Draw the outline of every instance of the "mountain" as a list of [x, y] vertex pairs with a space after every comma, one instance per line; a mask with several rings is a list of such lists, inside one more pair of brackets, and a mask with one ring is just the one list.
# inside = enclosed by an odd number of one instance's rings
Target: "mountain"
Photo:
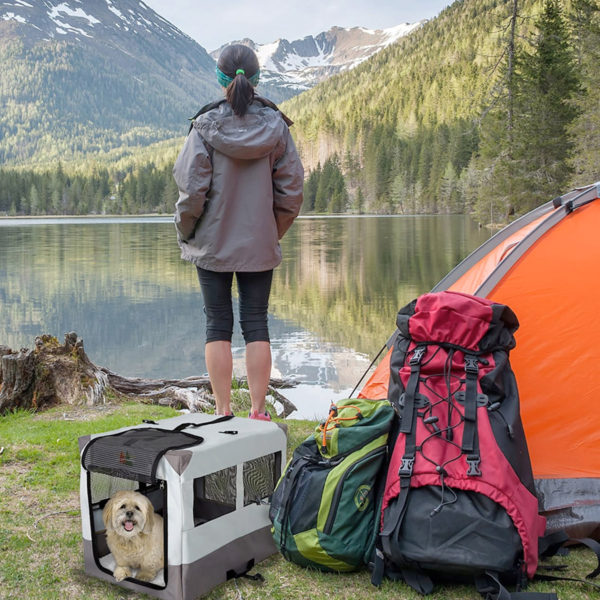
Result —
[[[352, 69], [409, 33], [422, 25], [425, 21], [412, 24], [407, 23], [381, 30], [373, 30], [360, 27], [346, 28], [334, 27], [315, 36], [309, 36], [291, 42], [285, 39], [279, 39], [269, 44], [257, 44], [248, 38], [231, 43], [239, 43], [249, 46], [257, 53], [261, 67], [261, 85], [264, 93], [277, 101], [291, 97], [311, 88], [335, 74]], [[216, 61], [226, 45], [210, 53]]]
[[[435, 18], [370, 58], [351, 71], [346, 71], [287, 101], [281, 108], [295, 121], [294, 134], [307, 172], [318, 171], [330, 161], [344, 174], [349, 194], [351, 210], [400, 213], [429, 212], [460, 212], [469, 210], [469, 163], [478, 147], [479, 120], [492, 101], [492, 92], [502, 73], [497, 67], [505, 50], [507, 26], [514, 2], [507, 0], [457, 0]], [[519, 1], [518, 47], [529, 49], [527, 40], [533, 38], [532, 28], [541, 6], [538, 0]], [[305, 209], [311, 210], [314, 195], [305, 196]], [[319, 183], [315, 178], [314, 190]]]
[[221, 94], [214, 75], [214, 61], [201, 46], [139, 0], [1, 0], [0, 5], [0, 103], [0, 163], [20, 164], [75, 157], [123, 146], [140, 146], [185, 133], [187, 119], [203, 104]]

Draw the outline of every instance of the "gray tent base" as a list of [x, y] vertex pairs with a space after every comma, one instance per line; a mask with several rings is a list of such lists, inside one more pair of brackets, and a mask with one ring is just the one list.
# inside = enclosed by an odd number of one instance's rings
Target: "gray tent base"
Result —
[[566, 531], [570, 537], [578, 539], [585, 538], [600, 539], [600, 479], [594, 478], [565, 478], [563, 479], [536, 479], [535, 484], [540, 513], [547, 519], [547, 532]]

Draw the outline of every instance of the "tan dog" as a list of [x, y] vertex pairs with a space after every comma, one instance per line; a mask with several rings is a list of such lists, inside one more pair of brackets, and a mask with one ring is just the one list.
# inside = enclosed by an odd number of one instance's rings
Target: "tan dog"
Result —
[[161, 516], [155, 513], [151, 502], [142, 494], [132, 491], [118, 491], [106, 504], [103, 511], [103, 518], [106, 529], [106, 537], [108, 546], [116, 562], [116, 566], [113, 574], [116, 580], [120, 581], [133, 575], [132, 569], [138, 569], [135, 578], [145, 581], [151, 581], [164, 566], [163, 521]]

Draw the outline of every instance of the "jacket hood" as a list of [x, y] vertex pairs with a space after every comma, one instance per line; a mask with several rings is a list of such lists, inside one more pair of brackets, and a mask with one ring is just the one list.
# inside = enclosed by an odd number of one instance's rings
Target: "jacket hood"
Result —
[[270, 154], [285, 138], [283, 134], [286, 126], [281, 115], [277, 111], [256, 102], [250, 106], [245, 116], [239, 117], [234, 114], [232, 108], [226, 101], [217, 107], [199, 116], [194, 123], [194, 127], [198, 130], [203, 139], [216, 150], [232, 158], [249, 160], [262, 158]]

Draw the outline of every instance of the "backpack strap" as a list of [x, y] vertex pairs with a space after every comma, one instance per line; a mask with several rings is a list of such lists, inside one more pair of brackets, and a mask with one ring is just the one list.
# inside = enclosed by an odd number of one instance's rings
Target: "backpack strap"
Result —
[[[594, 539], [588, 538], [570, 538], [565, 531], [558, 531], [539, 538], [538, 543], [540, 558], [546, 558], [556, 555], [563, 548], [565, 543], [569, 542], [584, 545], [593, 551], [596, 556], [598, 563], [595, 569], [587, 575], [585, 579], [572, 578], [559, 576], [536, 574], [535, 579], [546, 581], [561, 581], [561, 580], [582, 582], [600, 589], [600, 585], [589, 581], [600, 574], [600, 543]], [[542, 564], [541, 568], [544, 568]]]
[[[388, 557], [392, 555], [390, 542], [390, 538], [394, 532], [399, 529], [406, 512], [408, 496], [410, 488], [410, 484], [415, 460], [416, 450], [416, 432], [417, 410], [412, 410], [410, 432], [406, 437], [404, 453], [399, 471], [400, 485], [400, 489], [396, 502], [384, 512], [384, 523], [380, 536], [382, 547]], [[403, 412], [403, 421], [405, 416]]]
[[191, 121], [188, 132], [188, 136], [191, 131], [193, 127], [193, 124], [196, 118], [205, 113], [215, 108], [219, 107], [222, 103], [226, 102], [226, 98], [222, 98], [222, 99], [205, 105], [192, 117], [187, 120]]
[[426, 351], [426, 346], [417, 346], [414, 350], [412, 356], [409, 361], [411, 371], [403, 397], [404, 404], [402, 414], [400, 433], [409, 434], [415, 427], [416, 421], [413, 417], [413, 414], [416, 414], [415, 407], [415, 401], [419, 383], [421, 363]]
[[434, 586], [432, 579], [422, 571], [410, 569], [402, 569], [401, 571], [404, 582], [421, 595], [427, 595], [433, 592]]
[[[293, 121], [278, 108], [275, 103], [267, 99], [257, 95], [254, 95], [254, 100], [267, 107], [279, 113], [286, 124], [289, 128], [293, 125]], [[188, 133], [192, 130], [194, 120], [201, 115], [220, 106], [222, 104], [227, 101], [225, 97], [219, 100], [205, 105], [192, 117], [187, 120], [191, 121], [189, 128]]]
[[555, 593], [527, 592], [510, 592], [501, 584], [497, 574], [486, 570], [484, 575], [479, 576], [475, 578], [475, 584], [478, 592], [483, 596], [485, 600], [559, 600]]
[[289, 479], [284, 495], [281, 499], [280, 504], [283, 508], [283, 514], [281, 518], [281, 537], [280, 550], [282, 554], [287, 560], [291, 560], [290, 554], [288, 550], [287, 542], [288, 534], [288, 527], [290, 512], [292, 507], [289, 498], [295, 490], [298, 482], [299, 476], [303, 471], [305, 466], [313, 461], [309, 458], [301, 455], [295, 462], [293, 459], [287, 471], [282, 477]]
[[465, 371], [466, 379], [464, 401], [464, 426], [461, 451], [466, 454], [474, 454], [476, 444], [477, 418], [477, 383], [479, 370], [477, 357], [472, 355], [465, 354]]
[[400, 489], [396, 502], [384, 512], [383, 527], [380, 535], [381, 545], [386, 555], [391, 556], [390, 538], [394, 531], [398, 529], [405, 515], [410, 484], [416, 453], [416, 428], [418, 413], [415, 404], [419, 382], [421, 365], [427, 346], [422, 345], [415, 348], [409, 361], [411, 371], [403, 397], [403, 406], [400, 433], [406, 433], [404, 453], [398, 474], [400, 479]]

